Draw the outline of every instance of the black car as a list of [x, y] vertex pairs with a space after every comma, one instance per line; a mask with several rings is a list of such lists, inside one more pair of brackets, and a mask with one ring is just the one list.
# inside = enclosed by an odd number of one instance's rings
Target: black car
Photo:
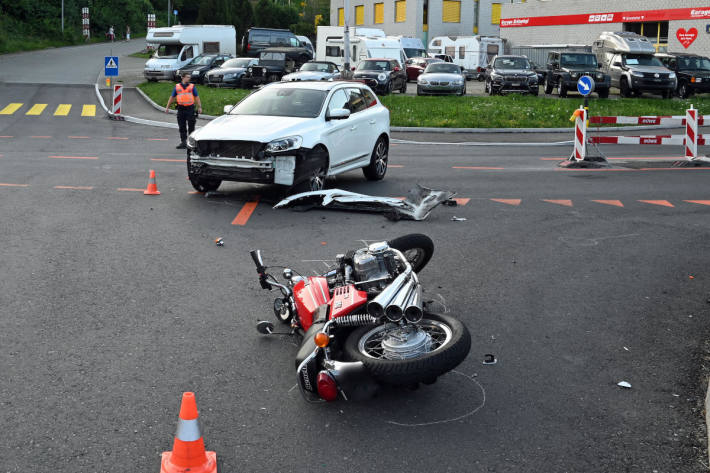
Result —
[[407, 73], [396, 59], [380, 58], [362, 59], [358, 64], [353, 75], [353, 79], [361, 81], [365, 83], [377, 93], [386, 95], [398, 89], [401, 93], [406, 93], [407, 85]]
[[489, 95], [502, 94], [513, 92], [526, 93], [533, 95], [538, 95], [539, 91], [538, 75], [532, 68], [529, 60], [525, 56], [505, 55], [500, 55], [493, 58], [485, 73], [485, 90]]
[[191, 73], [191, 82], [196, 83], [203, 83], [207, 72], [222, 65], [225, 61], [231, 58], [233, 56], [226, 54], [203, 54], [194, 58], [192, 61], [176, 72], [175, 80], [180, 81], [183, 73]]
[[591, 77], [595, 82], [594, 92], [601, 98], [608, 98], [611, 85], [611, 76], [600, 71], [601, 66], [598, 62], [595, 54], [584, 51], [553, 51], [548, 54], [547, 77], [545, 84], [545, 94], [551, 94], [556, 87], [560, 97], [566, 97], [568, 91], [576, 91], [579, 78], [586, 75]]
[[682, 98], [686, 98], [695, 93], [706, 93], [710, 92], [710, 58], [698, 55], [685, 53], [665, 53], [655, 55], [660, 59], [664, 66], [675, 73], [677, 78], [677, 83], [676, 94]]
[[544, 67], [531, 60], [530, 59], [530, 63], [531, 65], [533, 70], [537, 73], [538, 77], [538, 84], [544, 84], [546, 79], [547, 73], [547, 69]]
[[258, 58], [233, 58], [226, 61], [219, 67], [208, 71], [205, 77], [204, 81], [208, 86], [221, 87], [240, 87], [242, 78], [246, 72], [249, 66], [254, 66], [258, 64]]
[[292, 48], [266, 48], [261, 51], [257, 65], [248, 67], [241, 81], [242, 86], [248, 88], [258, 85], [278, 81], [285, 75], [297, 71], [308, 59], [309, 55], [304, 48]]
[[[253, 57], [258, 57], [262, 50], [268, 48], [283, 47], [302, 48], [301, 41], [289, 30], [253, 27], [249, 29], [242, 39], [242, 48], [244, 56]], [[308, 52], [309, 56], [304, 62], [313, 59], [313, 55], [310, 50], [303, 48]]]

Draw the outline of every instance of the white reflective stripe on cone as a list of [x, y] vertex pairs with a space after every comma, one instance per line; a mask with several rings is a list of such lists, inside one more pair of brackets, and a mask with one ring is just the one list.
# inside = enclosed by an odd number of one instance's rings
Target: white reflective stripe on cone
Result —
[[198, 419], [188, 420], [179, 419], [178, 422], [176, 434], [175, 433], [176, 438], [182, 441], [194, 441], [199, 440], [201, 436], [198, 423]]

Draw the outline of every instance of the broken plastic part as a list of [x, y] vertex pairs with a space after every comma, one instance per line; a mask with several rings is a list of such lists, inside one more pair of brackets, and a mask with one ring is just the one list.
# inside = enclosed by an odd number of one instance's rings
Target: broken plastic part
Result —
[[219, 238], [215, 239], [215, 244], [218, 246], [223, 246], [224, 244], [224, 242], [222, 238]]
[[617, 383], [618, 386], [624, 388], [630, 389], [632, 387], [631, 384], [625, 381], [620, 381], [622, 382]]
[[484, 354], [484, 359], [483, 364], [485, 365], [489, 365], [496, 364], [497, 362], [497, 360], [493, 354], [486, 354], [485, 356]]
[[450, 219], [453, 221], [466, 221], [467, 219], [468, 218], [462, 217], [458, 217], [454, 216]]

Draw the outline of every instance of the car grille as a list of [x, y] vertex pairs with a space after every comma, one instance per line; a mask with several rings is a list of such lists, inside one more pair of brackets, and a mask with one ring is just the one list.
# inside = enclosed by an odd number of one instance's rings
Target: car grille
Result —
[[[643, 77], [646, 78], [651, 78], [651, 79], [655, 78], [662, 79], [666, 79], [668, 78], [668, 74], [660, 73], [653, 73], [645, 72], [647, 73], [643, 73]], [[658, 74], [658, 77], [656, 77], [656, 74]]]
[[436, 86], [445, 86], [449, 85], [450, 82], [448, 81], [431, 81], [430, 84]]
[[240, 157], [243, 158], [255, 158], [261, 149], [263, 143], [251, 141], [201, 140], [197, 142], [197, 151], [200, 156]]
[[524, 81], [528, 78], [526, 76], [522, 75], [507, 75], [503, 78], [507, 81]]
[[208, 77], [209, 82], [212, 82], [217, 83], [222, 82], [223, 76], [221, 75], [213, 75]]
[[268, 70], [264, 67], [258, 66], [254, 66], [252, 67], [251, 68], [251, 73], [252, 77], [257, 77], [266, 76]]

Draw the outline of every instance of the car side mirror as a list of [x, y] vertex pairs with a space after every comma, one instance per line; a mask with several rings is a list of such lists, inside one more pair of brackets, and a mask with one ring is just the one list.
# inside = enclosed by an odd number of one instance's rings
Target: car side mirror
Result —
[[622, 66], [621, 62], [617, 61], [612, 64], [616, 67], [620, 67]]
[[234, 106], [235, 105], [227, 105], [223, 107], [223, 113], [228, 114]]
[[350, 114], [350, 110], [343, 108], [339, 109], [335, 109], [331, 111], [326, 115], [326, 119], [329, 120], [340, 120], [349, 118]]
[[395, 72], [399, 72], [401, 69], [401, 68], [397, 66], [393, 68], [394, 73]]

